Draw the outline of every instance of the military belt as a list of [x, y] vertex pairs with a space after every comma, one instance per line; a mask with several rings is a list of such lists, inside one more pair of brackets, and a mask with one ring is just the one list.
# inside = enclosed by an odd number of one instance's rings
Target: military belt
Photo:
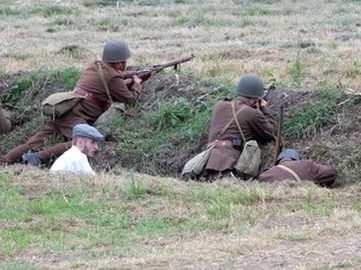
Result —
[[209, 143], [208, 142], [207, 148], [214, 146], [233, 146], [232, 141], [228, 140], [215, 140], [213, 141]]
[[103, 111], [105, 110], [108, 104], [108, 102], [106, 101], [104, 101], [97, 97], [92, 93], [78, 86], [75, 88], [75, 92], [80, 95], [85, 97], [88, 100], [95, 105], [100, 109]]

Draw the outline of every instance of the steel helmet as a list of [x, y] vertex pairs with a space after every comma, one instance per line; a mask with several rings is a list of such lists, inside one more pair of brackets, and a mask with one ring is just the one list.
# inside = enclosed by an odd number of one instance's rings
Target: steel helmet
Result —
[[116, 63], [120, 62], [125, 61], [131, 56], [131, 53], [129, 48], [127, 42], [126, 42], [122, 40], [111, 40], [107, 42], [106, 43], [103, 50], [103, 52], [102, 61], [108, 63]]
[[236, 89], [237, 93], [237, 95], [252, 98], [259, 98], [263, 97], [264, 93], [264, 86], [263, 82], [257, 75], [249, 74], [242, 77], [239, 82]]
[[300, 155], [296, 150], [292, 149], [284, 149], [279, 155], [277, 161], [278, 163], [281, 160], [285, 158], [289, 158], [295, 160], [300, 160]]

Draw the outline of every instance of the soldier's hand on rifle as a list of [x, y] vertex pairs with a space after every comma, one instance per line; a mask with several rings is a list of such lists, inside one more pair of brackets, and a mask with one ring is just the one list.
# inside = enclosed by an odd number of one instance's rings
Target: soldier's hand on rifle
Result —
[[265, 99], [261, 98], [259, 98], [258, 103], [259, 108], [260, 107], [264, 107], [267, 106], [267, 101]]
[[140, 85], [142, 81], [143, 80], [138, 77], [139, 76], [133, 75], [132, 77], [134, 85], [135, 84], [139, 84]]
[[131, 78], [127, 78], [129, 79], [125, 79], [124, 82], [126, 85], [130, 85], [133, 81], [133, 79]]

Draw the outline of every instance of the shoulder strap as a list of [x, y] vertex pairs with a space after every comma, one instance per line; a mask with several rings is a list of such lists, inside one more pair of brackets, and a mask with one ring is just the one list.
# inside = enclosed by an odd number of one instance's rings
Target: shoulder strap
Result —
[[[223, 134], [229, 127], [234, 120], [234, 117], [232, 117], [226, 124], [222, 130], [221, 130], [220, 134]], [[237, 116], [246, 106], [247, 105], [242, 105], [240, 109], [235, 113], [236, 115]], [[233, 104], [233, 101], [232, 102]], [[233, 112], [232, 113], [233, 115]]]
[[110, 102], [113, 103], [107, 83], [105, 79], [104, 73], [100, 62], [98, 60], [97, 64], [98, 68], [97, 70], [101, 80], [103, 84], [106, 91], [106, 93]]
[[283, 165], [280, 164], [275, 167], [278, 167], [291, 174], [294, 177], [295, 181], [296, 179], [299, 183], [301, 180], [297, 174], [291, 169]]
[[[244, 142], [245, 143], [246, 143], [246, 139], [239, 123], [237, 116], [238, 113], [236, 113], [235, 108], [235, 101], [233, 101], [231, 102], [233, 118], [236, 123], [236, 124], [241, 135]], [[239, 113], [243, 108], [247, 107], [245, 106], [241, 106], [243, 107], [238, 110]]]

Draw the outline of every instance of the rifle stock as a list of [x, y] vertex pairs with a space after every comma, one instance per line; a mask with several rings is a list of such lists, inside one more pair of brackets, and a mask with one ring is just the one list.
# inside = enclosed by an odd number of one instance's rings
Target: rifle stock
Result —
[[132, 83], [132, 80], [128, 80], [131, 79], [135, 75], [144, 81], [148, 79], [153, 75], [151, 74], [157, 73], [168, 67], [174, 67], [174, 69], [178, 69], [179, 64], [187, 62], [192, 60], [195, 57], [192, 53], [191, 56], [177, 59], [164, 64], [154, 65], [149, 66], [143, 69], [138, 70], [134, 71], [130, 71], [125, 73], [124, 78], [126, 80], [126, 84], [128, 85]]
[[279, 118], [277, 128], [277, 132], [275, 145], [274, 152], [274, 157], [273, 164], [276, 165], [278, 157], [282, 149], [282, 140], [283, 122], [283, 105], [280, 105], [279, 110]]

